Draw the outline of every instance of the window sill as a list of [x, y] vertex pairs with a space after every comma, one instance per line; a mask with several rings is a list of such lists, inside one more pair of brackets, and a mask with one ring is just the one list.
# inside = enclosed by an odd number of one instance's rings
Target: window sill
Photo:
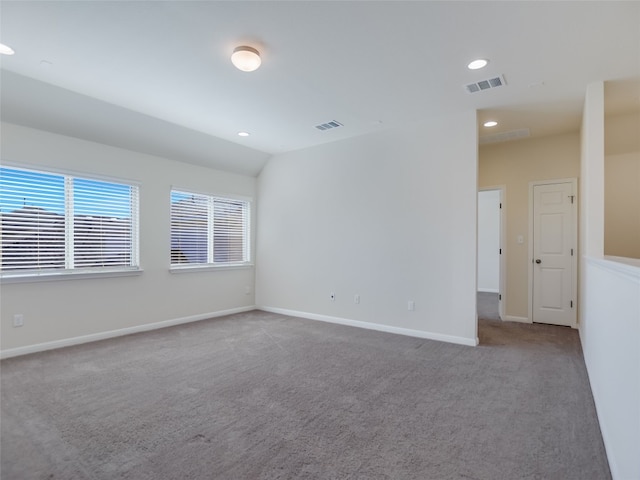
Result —
[[16, 274], [0, 275], [0, 281], [2, 284], [25, 283], [68, 280], [102, 278], [133, 276], [137, 276], [143, 273], [143, 269], [128, 269], [126, 270], [79, 271], [50, 272], [42, 273]]
[[171, 266], [169, 270], [173, 274], [177, 274], [210, 271], [236, 270], [252, 268], [255, 267], [253, 263], [245, 263], [241, 264], [219, 265], [212, 265], [208, 264], [204, 265]]

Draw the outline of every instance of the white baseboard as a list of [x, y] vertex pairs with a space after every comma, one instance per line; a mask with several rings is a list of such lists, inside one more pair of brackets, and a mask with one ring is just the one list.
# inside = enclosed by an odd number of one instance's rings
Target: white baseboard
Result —
[[483, 293], [494, 293], [498, 294], [499, 292], [499, 290], [497, 289], [479, 288], [478, 287], [477, 291]]
[[0, 351], [0, 359], [8, 358], [60, 348], [92, 342], [137, 333], [188, 323], [239, 313], [255, 310], [255, 306], [247, 306], [214, 312], [173, 319], [114, 330], [87, 335], [20, 347]]
[[515, 316], [505, 315], [501, 317], [503, 321], [507, 321], [532, 324], [530, 323], [532, 323], [529, 319], [528, 317], [523, 317]]
[[343, 318], [298, 311], [280, 308], [264, 306], [259, 306], [258, 309], [263, 311], [313, 320], [367, 329], [408, 336], [470, 346], [477, 346], [479, 342], [478, 338], [473, 339], [469, 338], [429, 332], [385, 325]]

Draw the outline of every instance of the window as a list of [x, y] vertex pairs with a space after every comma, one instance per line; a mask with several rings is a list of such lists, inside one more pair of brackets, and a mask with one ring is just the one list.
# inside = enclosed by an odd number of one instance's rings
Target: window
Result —
[[106, 271], [138, 269], [138, 187], [134, 185], [107, 182], [24, 169], [1, 167], [0, 172], [0, 203], [2, 250], [1, 271], [3, 277], [86, 271]]
[[171, 194], [171, 266], [236, 265], [248, 264], [250, 260], [249, 237], [249, 217], [250, 205], [248, 201], [197, 194], [173, 190]]

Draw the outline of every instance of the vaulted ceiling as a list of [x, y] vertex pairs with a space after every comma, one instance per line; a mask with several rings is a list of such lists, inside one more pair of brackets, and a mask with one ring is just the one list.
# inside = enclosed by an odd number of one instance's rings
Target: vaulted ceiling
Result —
[[[20, 1], [2, 0], [0, 7], [0, 41], [12, 47], [16, 54], [1, 57], [2, 120], [143, 152], [255, 176], [271, 155], [417, 122], [422, 118], [478, 109], [480, 120], [496, 119], [499, 125], [490, 130], [480, 126], [480, 136], [528, 128], [531, 137], [573, 131], [579, 128], [586, 84], [601, 80], [615, 80], [625, 92], [615, 108], [640, 107], [637, 83], [640, 73], [640, 2], [591, 1], [587, 2], [306, 1]], [[250, 45], [261, 51], [263, 65], [249, 74], [235, 69], [228, 58], [237, 45]], [[502, 75], [507, 85], [471, 94], [464, 89], [467, 84]], [[471, 71], [466, 64], [477, 58], [489, 59], [488, 67]], [[334, 119], [344, 126], [322, 132], [314, 126]], [[250, 132], [249, 137], [238, 137], [240, 131]]]

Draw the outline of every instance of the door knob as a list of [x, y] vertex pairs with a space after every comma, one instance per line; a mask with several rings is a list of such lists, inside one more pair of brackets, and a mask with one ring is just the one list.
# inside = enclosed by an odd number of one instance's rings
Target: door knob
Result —
[[541, 259], [536, 259], [535, 262], [536, 264], [540, 264], [541, 263]]

